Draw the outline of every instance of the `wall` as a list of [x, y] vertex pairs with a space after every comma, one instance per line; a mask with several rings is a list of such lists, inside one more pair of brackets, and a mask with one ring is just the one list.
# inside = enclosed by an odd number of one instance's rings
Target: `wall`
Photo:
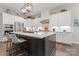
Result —
[[1, 8], [0, 7], [0, 12], [5, 12], [6, 10], [7, 9]]
[[0, 42], [3, 38], [3, 32], [2, 25], [3, 21], [2, 23], [3, 20], [2, 19], [2, 13], [0, 11]]

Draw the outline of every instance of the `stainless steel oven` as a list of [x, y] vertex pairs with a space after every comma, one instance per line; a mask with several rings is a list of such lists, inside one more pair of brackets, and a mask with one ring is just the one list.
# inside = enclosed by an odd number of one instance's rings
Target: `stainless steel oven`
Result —
[[4, 34], [5, 34], [9, 32], [13, 32], [13, 26], [14, 28], [13, 24], [4, 24]]

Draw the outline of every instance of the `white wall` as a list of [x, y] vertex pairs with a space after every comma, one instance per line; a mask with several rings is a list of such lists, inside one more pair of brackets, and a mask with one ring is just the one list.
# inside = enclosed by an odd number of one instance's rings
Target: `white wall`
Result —
[[0, 12], [5, 12], [6, 10], [7, 9], [1, 8], [0, 7]]
[[3, 27], [2, 29], [3, 23], [2, 25], [3, 22], [2, 17], [2, 13], [0, 11], [0, 42], [3, 38]]

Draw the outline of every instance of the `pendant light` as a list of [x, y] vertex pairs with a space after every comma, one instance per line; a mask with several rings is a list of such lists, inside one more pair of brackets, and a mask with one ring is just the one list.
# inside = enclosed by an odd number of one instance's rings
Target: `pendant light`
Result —
[[28, 3], [24, 4], [25, 5], [21, 8], [21, 12], [25, 14], [32, 11], [33, 10], [33, 6], [29, 3]]

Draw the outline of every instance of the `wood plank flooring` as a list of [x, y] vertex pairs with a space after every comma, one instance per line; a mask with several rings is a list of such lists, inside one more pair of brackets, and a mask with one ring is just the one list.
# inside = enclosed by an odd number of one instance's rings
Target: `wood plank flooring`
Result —
[[79, 56], [79, 45], [78, 44], [74, 44], [70, 45], [62, 44], [57, 43], [56, 46], [56, 56]]

